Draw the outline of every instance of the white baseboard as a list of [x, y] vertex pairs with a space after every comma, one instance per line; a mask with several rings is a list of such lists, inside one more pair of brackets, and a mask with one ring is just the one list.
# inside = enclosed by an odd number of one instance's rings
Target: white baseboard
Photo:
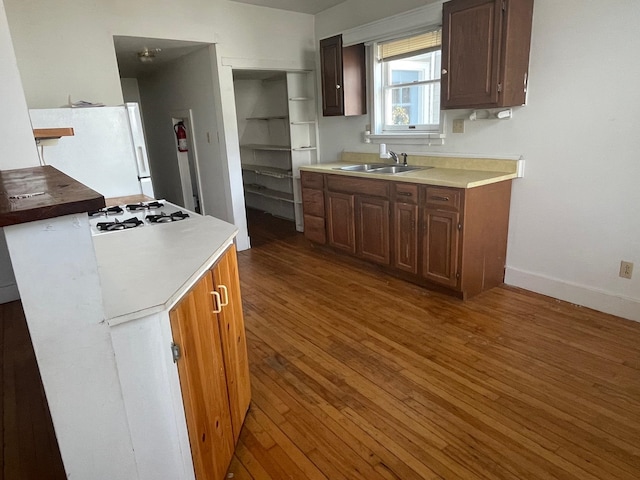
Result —
[[511, 285], [596, 310], [628, 319], [640, 322], [640, 300], [617, 295], [609, 292], [544, 276], [537, 274], [507, 267], [505, 274], [505, 283]]
[[16, 284], [4, 285], [0, 286], [0, 304], [6, 303], [17, 300], [20, 298], [19, 292]]

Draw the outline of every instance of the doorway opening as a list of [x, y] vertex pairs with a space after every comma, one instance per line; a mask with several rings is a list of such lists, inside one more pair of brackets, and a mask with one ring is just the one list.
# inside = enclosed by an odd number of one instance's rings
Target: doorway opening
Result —
[[[247, 218], [249, 230], [264, 232], [268, 228], [282, 230], [303, 231], [302, 197], [300, 182], [300, 167], [317, 163], [317, 125], [315, 107], [315, 79], [312, 71], [293, 71], [234, 69], [233, 74], [238, 133]], [[259, 215], [274, 217], [278, 221], [267, 221]]]

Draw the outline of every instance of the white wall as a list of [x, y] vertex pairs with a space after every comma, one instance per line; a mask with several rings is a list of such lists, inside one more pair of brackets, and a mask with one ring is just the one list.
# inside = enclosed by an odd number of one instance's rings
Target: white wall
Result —
[[75, 100], [99, 101], [110, 105], [122, 103], [122, 94], [112, 36], [117, 35], [184, 40], [224, 45], [225, 57], [245, 59], [260, 59], [300, 66], [314, 57], [313, 16], [264, 8], [221, 0], [185, 0], [178, 3], [161, 0], [96, 0], [89, 2], [74, 0], [4, 0], [12, 36], [29, 108], [56, 107], [67, 103], [68, 94]]
[[[635, 320], [640, 320], [640, 214], [640, 189], [637, 185], [640, 174], [640, 120], [636, 108], [640, 103], [640, 63], [630, 59], [629, 53], [640, 50], [637, 27], [640, 22], [640, 3], [633, 0], [598, 2], [535, 0], [528, 105], [516, 109], [513, 120], [465, 122], [465, 134], [450, 134], [452, 119], [468, 115], [469, 111], [450, 111], [445, 114], [447, 136], [445, 146], [407, 145], [387, 145], [392, 149], [399, 148], [403, 151], [495, 155], [522, 155], [526, 160], [525, 178], [514, 180], [507, 264], [507, 283]], [[324, 161], [333, 161], [342, 150], [377, 152], [377, 145], [361, 144], [361, 134], [369, 120], [368, 116], [351, 118], [320, 118], [320, 140]], [[353, 28], [364, 14], [359, 10], [364, 1], [350, 0], [316, 17], [317, 40], [337, 32], [334, 27]], [[367, 1], [367, 22], [390, 14], [387, 1]], [[619, 264], [622, 259], [636, 263], [633, 280], [618, 278]], [[424, 2], [407, 2], [417, 8]]]
[[[5, 170], [24, 167], [37, 166], [39, 163], [23, 89], [12, 42], [9, 31], [4, 5], [0, 0], [0, 66], [0, 97], [2, 105], [2, 115], [0, 115], [0, 142], [2, 146], [2, 155], [0, 155], [0, 170]], [[0, 303], [5, 303], [19, 298], [18, 292], [10, 259], [2, 229], [0, 229]]]
[[182, 194], [175, 147], [175, 135], [172, 124], [172, 112], [191, 109], [193, 113], [193, 125], [197, 150], [203, 188], [202, 194], [204, 213], [228, 221], [233, 220], [227, 216], [227, 202], [225, 197], [223, 168], [217, 135], [218, 129], [214, 96], [214, 86], [211, 72], [212, 64], [209, 47], [204, 48], [168, 64], [154, 75], [140, 78], [139, 82], [143, 108], [147, 120], [146, 129], [149, 145], [151, 165], [157, 196], [178, 203], [182, 203]]
[[30, 108], [56, 107], [67, 103], [68, 99], [98, 101], [112, 105], [121, 104], [123, 99], [113, 41], [113, 35], [193, 41], [214, 44], [213, 51], [216, 59], [212, 67], [220, 148], [219, 157], [222, 161], [226, 210], [224, 218], [232, 220], [239, 230], [237, 245], [240, 250], [249, 247], [244, 208], [244, 201], [233, 97], [232, 68], [246, 68], [300, 70], [315, 65], [315, 47], [313, 16], [221, 0], [184, 0], [178, 4], [164, 0], [95, 0], [91, 2], [76, 0], [4, 0], [27, 102]]

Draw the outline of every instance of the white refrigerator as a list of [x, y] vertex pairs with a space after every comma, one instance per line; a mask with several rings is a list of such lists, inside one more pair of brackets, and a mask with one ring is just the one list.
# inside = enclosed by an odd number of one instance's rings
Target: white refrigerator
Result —
[[60, 138], [55, 144], [43, 145], [39, 148], [42, 163], [54, 167], [103, 195], [106, 198], [143, 194], [155, 199], [139, 107], [137, 103], [127, 103], [123, 106], [103, 107], [38, 109], [29, 109], [33, 129], [72, 127], [75, 135]]

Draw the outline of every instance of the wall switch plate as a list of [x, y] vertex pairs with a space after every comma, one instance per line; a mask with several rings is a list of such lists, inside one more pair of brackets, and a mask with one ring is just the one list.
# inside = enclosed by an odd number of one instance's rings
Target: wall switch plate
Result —
[[633, 269], [633, 265], [635, 265], [631, 262], [621, 261], [620, 268], [619, 276], [623, 278], [630, 279], [632, 278]]
[[464, 133], [464, 119], [453, 119], [452, 133]]

